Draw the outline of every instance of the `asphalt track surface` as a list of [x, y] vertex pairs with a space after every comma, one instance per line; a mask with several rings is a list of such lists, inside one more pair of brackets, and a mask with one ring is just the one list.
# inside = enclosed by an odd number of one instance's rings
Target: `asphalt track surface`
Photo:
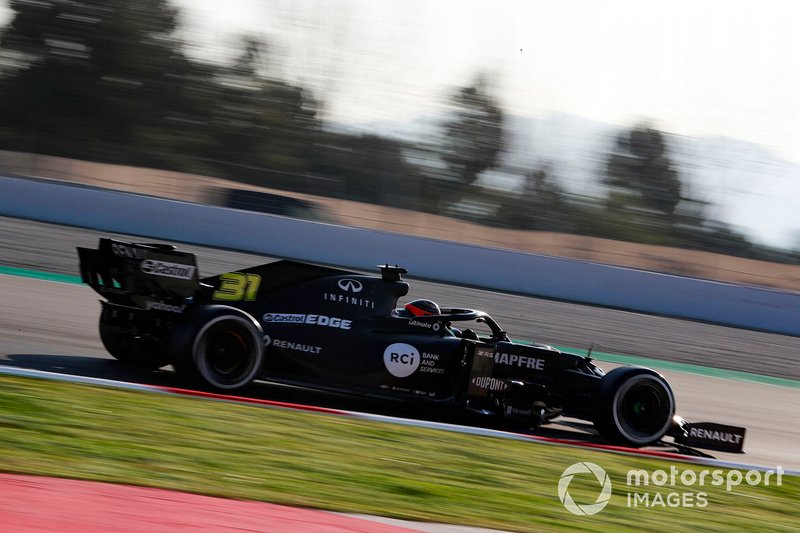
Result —
[[[409, 298], [429, 297], [446, 306], [481, 308], [491, 313], [514, 337], [584, 348], [593, 342], [602, 346], [600, 350], [799, 379], [800, 338], [751, 331], [666, 318], [413, 280]], [[174, 385], [174, 376], [168, 371], [145, 373], [129, 369], [112, 360], [101, 346], [97, 333], [98, 297], [89, 287], [0, 275], [0, 364], [128, 381]], [[800, 389], [719, 379], [678, 372], [663, 372], [675, 390], [679, 413], [689, 420], [718, 422], [747, 427], [746, 455], [715, 454], [719, 459], [795, 469], [800, 468], [800, 418], [796, 415], [800, 402]], [[74, 275], [78, 274], [75, 246], [96, 247], [97, 239], [107, 233], [0, 217], [0, 265]], [[329, 406], [353, 410], [381, 410], [383, 414], [399, 415], [394, 404], [383, 405], [292, 388], [257, 384], [251, 393], [272, 399]], [[259, 256], [191, 246], [179, 247], [197, 254], [202, 276], [210, 275], [274, 260]], [[541, 427], [540, 434], [569, 438], [577, 436], [570, 427]], [[424, 418], [447, 417], [451, 414], [422, 411], [411, 414]]]
[[[475, 308], [489, 312], [513, 337], [584, 349], [593, 344], [597, 351], [646, 357], [800, 380], [800, 338], [643, 314], [420, 281], [412, 280], [408, 298], [430, 298], [445, 306]], [[79, 275], [75, 246], [96, 247], [99, 237], [116, 236], [108, 233], [10, 218], [0, 217], [0, 265], [74, 275]], [[273, 258], [188, 245], [179, 245], [180, 249], [196, 253], [202, 277], [275, 260]], [[376, 264], [388, 260], [402, 264], [402, 258], [376, 258]], [[151, 239], [116, 235], [121, 238], [142, 241], [163, 242]]]

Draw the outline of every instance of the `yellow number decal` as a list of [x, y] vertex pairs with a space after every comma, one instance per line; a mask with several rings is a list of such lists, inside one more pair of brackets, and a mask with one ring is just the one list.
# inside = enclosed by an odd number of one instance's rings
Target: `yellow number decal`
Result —
[[247, 274], [247, 287], [244, 300], [249, 301], [253, 301], [255, 300], [260, 286], [261, 278], [259, 275], [253, 274]]
[[261, 276], [254, 274], [248, 274], [236, 272], [231, 272], [220, 275], [220, 287], [213, 293], [212, 300], [225, 301], [252, 301], [256, 299], [261, 280]]

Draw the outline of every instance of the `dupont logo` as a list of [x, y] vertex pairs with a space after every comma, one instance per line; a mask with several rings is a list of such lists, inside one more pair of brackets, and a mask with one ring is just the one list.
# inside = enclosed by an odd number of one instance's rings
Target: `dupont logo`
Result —
[[507, 383], [502, 379], [485, 376], [480, 376], [472, 378], [472, 384], [480, 388], [493, 391], [502, 391], [507, 389], [508, 387]]
[[141, 262], [141, 270], [145, 273], [151, 275], [174, 278], [181, 279], [192, 279], [194, 275], [195, 270], [194, 266], [169, 262], [153, 260], [148, 259]]
[[338, 287], [345, 292], [358, 293], [362, 291], [363, 287], [362, 283], [356, 280], [352, 279], [342, 279], [338, 281]]

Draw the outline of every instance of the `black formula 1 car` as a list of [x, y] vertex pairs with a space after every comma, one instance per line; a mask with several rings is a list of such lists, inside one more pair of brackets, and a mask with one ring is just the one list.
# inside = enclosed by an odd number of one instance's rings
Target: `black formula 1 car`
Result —
[[612, 442], [639, 447], [656, 443], [669, 433], [681, 445], [741, 452], [745, 429], [715, 424], [689, 424], [675, 416], [676, 401], [667, 380], [651, 369], [625, 366], [605, 373], [588, 357], [570, 354], [543, 344], [523, 344], [511, 341], [505, 331], [484, 311], [443, 307], [438, 315], [410, 316], [397, 308], [398, 299], [408, 294], [409, 286], [402, 278], [405, 270], [396, 266], [380, 266], [380, 278], [316, 265], [284, 260], [200, 280], [194, 255], [160, 244], [140, 244], [101, 238], [98, 250], [78, 248], [82, 280], [109, 301], [103, 301], [99, 327], [101, 340], [111, 355], [120, 361], [153, 369], [172, 364], [178, 373], [200, 385], [222, 391], [238, 390], [258, 379], [367, 396], [448, 404], [477, 413], [514, 420], [533, 427], [563, 415], [591, 422], [602, 437]]

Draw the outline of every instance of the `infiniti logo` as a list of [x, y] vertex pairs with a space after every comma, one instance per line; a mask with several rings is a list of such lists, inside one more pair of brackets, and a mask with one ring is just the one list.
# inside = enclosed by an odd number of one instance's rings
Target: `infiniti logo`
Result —
[[361, 292], [363, 286], [359, 281], [351, 279], [340, 279], [338, 283], [339, 288], [347, 292], [357, 293]]

